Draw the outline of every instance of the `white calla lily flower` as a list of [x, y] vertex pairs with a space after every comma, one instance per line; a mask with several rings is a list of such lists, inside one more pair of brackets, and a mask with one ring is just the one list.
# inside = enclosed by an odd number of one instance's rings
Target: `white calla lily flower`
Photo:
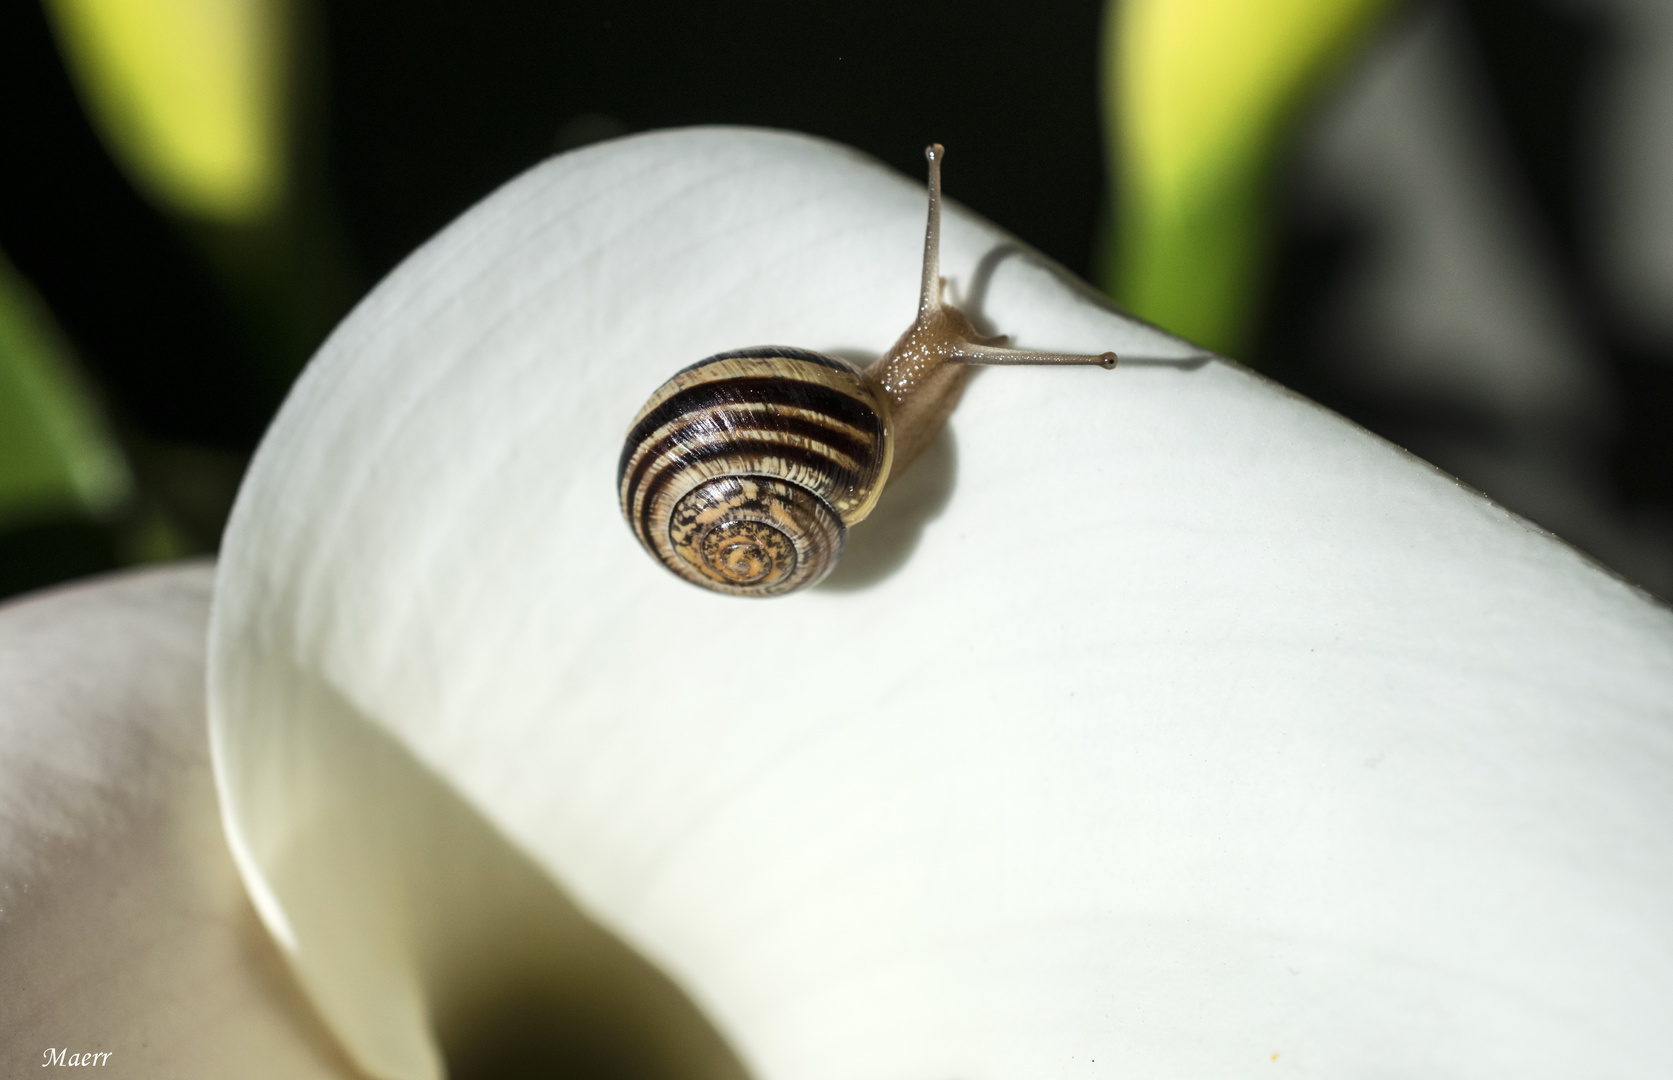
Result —
[[218, 827], [204, 723], [204, 648], [212, 573], [204, 564], [125, 574], [27, 598], [0, 607], [0, 1074], [22, 1077], [38, 1066], [99, 1066], [116, 1076], [181, 1080], [347, 1080], [356, 1074], [296, 988], [253, 912]]
[[681, 366], [723, 349], [774, 343], [871, 358], [912, 319], [924, 208], [921, 185], [813, 138], [744, 130], [691, 130], [624, 139], [552, 160], [499, 190], [407, 260], [339, 327], [297, 386], [255, 459], [224, 543], [210, 643], [210, 730], [226, 825], [246, 883], [313, 1000], [364, 1070], [394, 1080], [488, 1072], [513, 1054], [675, 1076], [753, 1076], [761, 1080], [993, 1080], [1029, 1076], [1665, 1076], [1673, 1054], [1673, 615], [1549, 536], [1393, 446], [1265, 380], [1116, 314], [1063, 273], [969, 213], [948, 207], [941, 260], [956, 302], [1022, 347], [1122, 354], [1121, 369], [1003, 369], [974, 380], [946, 436], [890, 490], [825, 585], [760, 603], [709, 594], [675, 579], [640, 550], [617, 509], [614, 469], [627, 424], [650, 391]]

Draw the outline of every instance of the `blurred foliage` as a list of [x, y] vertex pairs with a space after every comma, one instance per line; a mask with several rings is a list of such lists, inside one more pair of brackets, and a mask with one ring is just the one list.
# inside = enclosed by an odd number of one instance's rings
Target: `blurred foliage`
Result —
[[282, 0], [47, 0], [58, 37], [89, 112], [105, 140], [133, 178], [158, 201], [182, 213], [232, 223], [260, 220], [278, 205], [284, 181], [284, 109], [288, 29]]
[[85, 382], [72, 361], [64, 338], [35, 294], [0, 255], [0, 529], [65, 516], [112, 517], [132, 495], [132, 479], [123, 456]]
[[324, 180], [308, 151], [318, 141], [317, 104], [309, 100], [301, 0], [44, 0], [73, 82], [102, 141], [137, 186], [170, 214], [212, 268], [214, 278], [269, 378], [287, 384], [345, 307], [355, 289], [343, 257]]
[[8, 7], [0, 17], [0, 72], [9, 102], [0, 136], [23, 166], [0, 175], [0, 228], [28, 275], [6, 266], [0, 292], [0, 595], [103, 569], [214, 551], [253, 440], [301, 365], [358, 291], [337, 238], [319, 151], [318, 121], [318, 97], [299, 91], [312, 73], [297, 33], [300, 0], [45, 0]]
[[[205, 499], [229, 501], [244, 461], [186, 451], [185, 467], [157, 468], [172, 452], [135, 435], [123, 442], [77, 362], [63, 334], [28, 283], [0, 255], [0, 596], [52, 581], [131, 563], [163, 561], [211, 549], [226, 506], [200, 512]], [[182, 489], [162, 500], [136, 482], [136, 474]], [[171, 510], [174, 503], [186, 507], [184, 516]]]
[[1227, 354], [1239, 354], [1249, 334], [1271, 214], [1269, 173], [1296, 111], [1355, 48], [1388, 0], [1110, 0], [1105, 26], [1104, 101], [1117, 227], [1114, 256], [1105, 260], [1107, 290], [1134, 313], [1180, 335]]

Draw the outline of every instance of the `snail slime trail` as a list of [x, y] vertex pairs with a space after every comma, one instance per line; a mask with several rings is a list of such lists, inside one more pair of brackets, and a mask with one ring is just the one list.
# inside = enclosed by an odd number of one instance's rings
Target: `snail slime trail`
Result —
[[774, 597], [813, 585], [829, 573], [842, 553], [848, 528], [869, 515], [889, 478], [902, 472], [933, 440], [958, 402], [969, 365], [1116, 365], [1117, 356], [1044, 353], [1004, 348], [1005, 338], [980, 336], [965, 315], [942, 299], [944, 280], [939, 276], [940, 167], [944, 149], [938, 143], [927, 148], [929, 205], [917, 318], [878, 361], [865, 369], [840, 358], [792, 347], [762, 346], [723, 352], [682, 369], [653, 393], [631, 424], [618, 464], [618, 490], [624, 516], [643, 546], [670, 570], [694, 584], [729, 595]]

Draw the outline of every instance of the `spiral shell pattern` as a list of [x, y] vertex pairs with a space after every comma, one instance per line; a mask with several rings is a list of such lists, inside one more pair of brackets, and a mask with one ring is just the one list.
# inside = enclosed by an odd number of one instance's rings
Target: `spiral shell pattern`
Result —
[[874, 506], [888, 471], [891, 453], [888, 410], [882, 394], [858, 367], [841, 359], [794, 348], [766, 347], [724, 352], [683, 369], [654, 393], [632, 423], [618, 466], [618, 490], [624, 515], [643, 546], [675, 573], [706, 588], [736, 595], [774, 597], [816, 583], [834, 566], [844, 546], [847, 527], [864, 518]]

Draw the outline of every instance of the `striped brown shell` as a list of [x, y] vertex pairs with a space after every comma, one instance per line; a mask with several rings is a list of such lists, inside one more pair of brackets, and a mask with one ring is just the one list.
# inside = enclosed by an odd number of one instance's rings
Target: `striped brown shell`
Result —
[[793, 348], [763, 347], [725, 352], [686, 367], [656, 391], [632, 423], [618, 465], [618, 490], [624, 515], [643, 546], [679, 576], [709, 589], [736, 595], [770, 597], [807, 587], [824, 577], [842, 554], [847, 528], [870, 514], [888, 474], [892, 444], [887, 401], [862, 369], [842, 359]]

